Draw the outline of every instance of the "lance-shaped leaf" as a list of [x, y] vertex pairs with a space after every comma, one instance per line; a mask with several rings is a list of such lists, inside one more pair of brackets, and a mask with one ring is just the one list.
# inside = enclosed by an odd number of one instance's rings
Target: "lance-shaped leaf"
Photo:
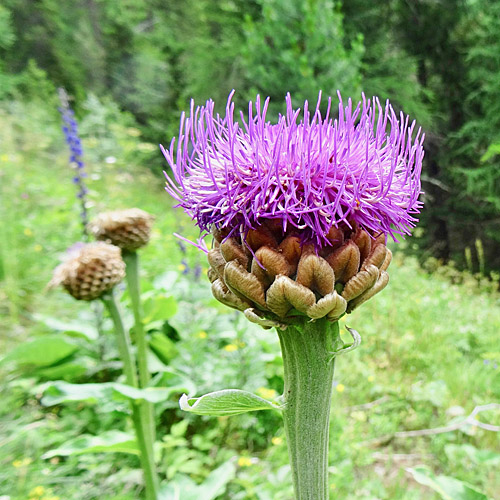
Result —
[[412, 475], [415, 480], [421, 484], [430, 487], [435, 491], [445, 500], [488, 500], [487, 496], [470, 485], [457, 479], [446, 476], [435, 476], [432, 471], [425, 467], [421, 466], [419, 467], [411, 468], [407, 469]]
[[78, 455], [88, 453], [103, 453], [118, 452], [139, 455], [139, 449], [133, 436], [123, 432], [111, 430], [96, 436], [88, 435], [79, 436], [65, 443], [59, 448], [46, 452], [41, 458], [48, 459], [57, 456], [65, 456]]
[[179, 405], [182, 410], [200, 415], [217, 416], [230, 416], [258, 410], [279, 410], [282, 408], [277, 404], [245, 391], [234, 389], [227, 389], [225, 390], [209, 393], [198, 398], [190, 398], [185, 394], [180, 398]]
[[139, 389], [126, 385], [117, 383], [81, 384], [72, 384], [61, 381], [57, 381], [46, 385], [43, 397], [41, 401], [43, 405], [50, 406], [73, 401], [86, 401], [90, 403], [98, 403], [113, 401], [121, 401], [129, 399], [134, 401], [145, 400], [151, 403], [156, 403], [164, 401], [168, 399], [172, 393], [181, 392], [186, 388], [181, 386], [164, 388], [151, 388]]

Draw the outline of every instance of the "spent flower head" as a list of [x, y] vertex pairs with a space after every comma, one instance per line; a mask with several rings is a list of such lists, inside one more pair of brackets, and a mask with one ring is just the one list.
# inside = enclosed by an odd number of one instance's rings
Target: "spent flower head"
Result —
[[123, 250], [133, 252], [146, 245], [149, 241], [151, 234], [152, 225], [155, 217], [147, 212], [138, 208], [130, 208], [128, 209], [117, 210], [100, 213], [93, 221], [88, 224], [88, 229], [97, 240], [106, 241], [111, 243], [119, 247]]
[[90, 301], [98, 298], [110, 290], [125, 277], [125, 264], [122, 259], [120, 248], [103, 242], [78, 243], [68, 249], [65, 260], [54, 271], [53, 277], [48, 286], [52, 288], [62, 284], [68, 293], [78, 300]]
[[332, 99], [328, 98], [325, 113], [321, 114], [321, 92], [315, 108], [310, 110], [307, 100], [302, 110], [293, 108], [290, 93], [286, 98], [287, 111], [273, 124], [266, 117], [269, 98], [262, 103], [258, 95], [255, 104], [249, 102], [247, 119], [241, 111], [239, 122], [235, 117], [232, 91], [227, 102], [225, 117], [215, 114], [213, 100], [196, 109], [192, 101], [190, 116], [182, 115], [178, 139], [173, 139], [168, 149], [161, 148], [173, 173], [173, 180], [167, 175], [167, 190], [196, 222], [205, 236], [214, 227], [230, 235], [241, 234], [245, 239], [249, 230], [258, 229], [265, 220], [276, 220], [285, 232], [293, 230], [300, 234], [302, 242], [313, 242], [317, 249], [329, 244], [328, 233], [332, 228], [357, 226], [373, 235], [383, 233], [396, 239], [411, 232], [422, 204], [419, 200], [424, 135], [402, 112], [398, 115], [388, 101], [382, 106], [377, 97], [369, 100], [363, 95], [362, 101], [354, 105], [350, 98], [345, 106], [339, 92], [338, 113], [332, 113]]

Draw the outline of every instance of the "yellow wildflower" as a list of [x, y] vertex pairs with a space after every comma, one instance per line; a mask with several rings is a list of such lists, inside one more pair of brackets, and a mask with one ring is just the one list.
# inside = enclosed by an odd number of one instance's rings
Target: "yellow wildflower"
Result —
[[266, 399], [271, 399], [275, 397], [276, 396], [276, 392], [274, 389], [270, 389], [265, 387], [261, 387], [257, 389], [257, 393], [262, 397]]
[[245, 457], [243, 456], [238, 459], [238, 465], [241, 467], [248, 467], [252, 465], [252, 461], [249, 457]]
[[375, 378], [373, 375], [371, 375], [367, 377], [368, 382], [374, 382]]
[[33, 235], [33, 231], [29, 228], [25, 228], [23, 231], [24, 235], [29, 237]]
[[280, 437], [274, 436], [271, 441], [273, 445], [275, 445], [277, 446], [282, 444], [283, 443], [283, 439]]
[[341, 393], [344, 392], [345, 388], [345, 386], [343, 384], [339, 383], [336, 387], [337, 392]]
[[0, 160], [3, 162], [7, 162], [9, 160], [9, 156], [7, 154], [3, 154], [0, 156]]
[[198, 337], [201, 339], [203, 339], [207, 338], [207, 333], [205, 331], [201, 331], [198, 333]]
[[19, 460], [19, 459], [12, 462], [12, 465], [16, 468], [25, 467], [31, 464], [32, 463], [32, 459], [30, 458], [25, 458], [21, 460]]
[[37, 486], [31, 490], [29, 494], [30, 497], [41, 497], [46, 491], [44, 487], [42, 486]]
[[35, 244], [33, 248], [35, 252], [41, 252], [43, 249], [42, 245], [38, 244]]
[[224, 347], [225, 352], [226, 351], [229, 352], [233, 352], [237, 350], [238, 350], [238, 346], [234, 344], [229, 344]]

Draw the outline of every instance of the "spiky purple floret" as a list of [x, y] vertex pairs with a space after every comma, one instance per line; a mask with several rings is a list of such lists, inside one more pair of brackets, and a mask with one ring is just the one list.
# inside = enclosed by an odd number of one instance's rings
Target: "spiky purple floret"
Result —
[[299, 122], [300, 109], [293, 110], [290, 94], [286, 98], [287, 112], [285, 116], [280, 115], [275, 125], [266, 120], [269, 98], [262, 105], [259, 96], [248, 107], [248, 120], [240, 111], [240, 122], [234, 120], [233, 90], [228, 99], [225, 116], [214, 115], [214, 104], [211, 99], [202, 107], [195, 108], [192, 101], [189, 118], [182, 114], [177, 146], [173, 138], [169, 149], [162, 150], [173, 172], [174, 180], [167, 175], [167, 191], [196, 222], [203, 234], [209, 233], [212, 226], [244, 235], [268, 219], [281, 220], [285, 231], [296, 227], [304, 240], [312, 241], [319, 247], [330, 244], [326, 236], [333, 226], [356, 224], [372, 234], [382, 233], [393, 236], [409, 234], [417, 220], [413, 215], [418, 214], [422, 205], [418, 198], [421, 192], [420, 176], [422, 164], [424, 135], [419, 128], [415, 135], [415, 123], [402, 113], [398, 117], [388, 100], [383, 108], [378, 99], [368, 100], [364, 97], [354, 108], [350, 98], [345, 108], [339, 92], [338, 116], [331, 117], [331, 97], [324, 115], [320, 112], [321, 92], [314, 113], [309, 112], [307, 100]]

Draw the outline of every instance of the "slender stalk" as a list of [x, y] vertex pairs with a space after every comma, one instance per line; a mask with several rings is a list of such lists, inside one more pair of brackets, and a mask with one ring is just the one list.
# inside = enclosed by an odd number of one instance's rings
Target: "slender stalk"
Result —
[[342, 345], [339, 333], [338, 322], [332, 323], [324, 319], [290, 326], [285, 330], [278, 329], [284, 364], [284, 408], [283, 415], [296, 500], [328, 500], [328, 453], [330, 409], [333, 385], [334, 361], [330, 353]]
[[[151, 378], [147, 362], [147, 343], [146, 336], [142, 319], [142, 310], [140, 298], [140, 292], [139, 269], [138, 256], [136, 252], [125, 252], [123, 256], [126, 266], [126, 276], [129, 294], [130, 294], [134, 320], [135, 341], [137, 348], [137, 354], [139, 381], [140, 388], [144, 388], [148, 386]], [[156, 438], [154, 407], [151, 403], [144, 401], [142, 405], [142, 411], [144, 412], [145, 434], [151, 454], [153, 454], [153, 444]]]
[[[131, 347], [131, 343], [130, 338], [123, 324], [122, 319], [112, 292], [107, 294], [103, 295], [102, 300], [108, 311], [112, 319], [114, 325], [119, 353], [123, 363], [124, 372], [127, 384], [133, 387], [138, 387], [138, 380], [135, 366], [135, 362]], [[145, 480], [147, 500], [157, 500], [158, 492], [158, 480], [152, 456], [149, 452], [147, 444], [147, 439], [145, 438], [143, 416], [139, 406], [131, 400], [132, 419], [140, 451], [140, 456]]]

